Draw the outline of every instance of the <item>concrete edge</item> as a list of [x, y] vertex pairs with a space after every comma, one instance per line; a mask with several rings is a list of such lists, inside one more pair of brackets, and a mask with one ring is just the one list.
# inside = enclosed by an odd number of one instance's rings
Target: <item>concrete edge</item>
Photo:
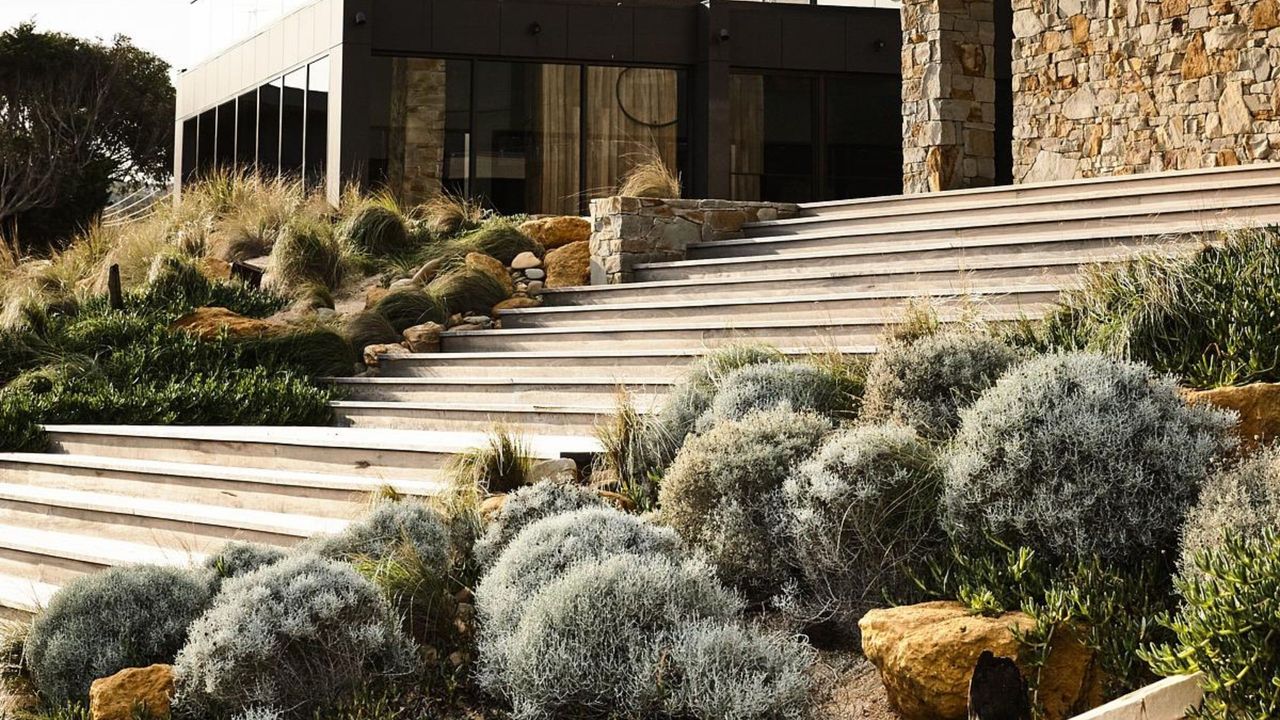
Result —
[[1187, 709], [1200, 705], [1202, 700], [1201, 675], [1197, 673], [1193, 675], [1173, 676], [1140, 689], [1076, 717], [1071, 720], [1184, 720]]

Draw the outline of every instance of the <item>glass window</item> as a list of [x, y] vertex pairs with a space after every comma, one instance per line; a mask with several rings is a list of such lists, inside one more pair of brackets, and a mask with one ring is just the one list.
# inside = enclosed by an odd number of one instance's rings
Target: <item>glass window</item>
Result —
[[215, 166], [217, 130], [217, 113], [214, 108], [206, 111], [199, 116], [197, 148], [198, 146], [196, 172], [199, 177], [208, 174]]
[[305, 173], [309, 183], [316, 185], [322, 184], [325, 178], [328, 141], [328, 124], [329, 70], [328, 58], [311, 63], [308, 70], [308, 88], [306, 106], [305, 155]]
[[221, 105], [217, 108], [216, 166], [220, 168], [229, 168], [234, 166], [235, 162], [236, 132], [237, 127], [236, 102], [232, 100]]
[[902, 147], [901, 120], [895, 113], [865, 112], [865, 108], [891, 108], [900, 103], [901, 83], [897, 77], [885, 75], [858, 75], [827, 78], [825, 82], [826, 110], [826, 180], [821, 199], [835, 199], [897, 194], [901, 192]]
[[253, 91], [240, 96], [237, 101], [236, 164], [240, 167], [252, 167], [256, 161], [257, 137], [258, 133], [257, 124], [257, 112], [258, 98], [257, 91]]
[[307, 87], [306, 68], [302, 68], [284, 76], [280, 140], [280, 173], [290, 175], [300, 175], [303, 169], [305, 134], [305, 111]]
[[182, 152], [181, 175], [184, 183], [193, 179], [196, 172], [198, 148], [198, 118], [193, 117], [184, 121], [182, 128]]
[[612, 195], [622, 178], [641, 158], [657, 153], [673, 171], [679, 169], [680, 76], [676, 70], [592, 66], [586, 68], [587, 96], [586, 119], [586, 190], [592, 198]]
[[274, 175], [279, 171], [280, 131], [280, 119], [283, 85], [281, 80], [276, 80], [259, 88], [259, 114], [257, 155], [259, 171], [267, 175]]
[[783, 75], [739, 75], [731, 83], [731, 104], [734, 123], [731, 129], [731, 170], [735, 199], [783, 202], [813, 200], [816, 196], [814, 138], [814, 78]]

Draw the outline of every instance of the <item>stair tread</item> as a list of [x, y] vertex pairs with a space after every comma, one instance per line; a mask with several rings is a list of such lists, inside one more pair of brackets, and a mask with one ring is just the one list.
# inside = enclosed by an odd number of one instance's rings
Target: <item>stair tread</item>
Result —
[[329, 403], [332, 408], [391, 408], [429, 410], [477, 412], [494, 412], [509, 413], [514, 412], [595, 414], [612, 411], [612, 407], [520, 403], [474, 403], [470, 402], [460, 403], [417, 401], [334, 400]]
[[204, 561], [205, 554], [193, 551], [162, 548], [154, 545], [73, 533], [52, 531], [29, 527], [0, 523], [0, 547], [32, 554], [69, 559], [94, 564], [114, 566], [141, 563], [145, 564], [176, 565], [198, 564]]
[[59, 586], [12, 575], [0, 573], [0, 607], [5, 607], [33, 614], [46, 607], [53, 596], [58, 590]]
[[319, 533], [332, 533], [340, 531], [349, 523], [345, 520], [298, 514], [216, 506], [204, 504], [161, 500], [96, 492], [5, 483], [0, 483], [0, 500], [5, 500], [84, 510], [250, 530], [305, 537]]
[[373, 492], [388, 484], [409, 495], [435, 495], [444, 490], [446, 484], [436, 481], [415, 481], [392, 479], [374, 479], [370, 477], [249, 467], [242, 467], [114, 457], [106, 456], [51, 453], [0, 453], [0, 463], [14, 463], [100, 470], [177, 477], [193, 477], [268, 485], [293, 486], [357, 492]]
[[[618, 381], [606, 378], [570, 377], [548, 379], [512, 377], [465, 377], [451, 378], [375, 376], [353, 377], [323, 378], [324, 381], [342, 385], [396, 385], [449, 386], [460, 385], [505, 386], [509, 387], [525, 385], [548, 387], [579, 385], [613, 387], [619, 385]], [[673, 382], [669, 379], [652, 378], [635, 381], [628, 381], [627, 385], [647, 384], [660, 385], [669, 385]]]

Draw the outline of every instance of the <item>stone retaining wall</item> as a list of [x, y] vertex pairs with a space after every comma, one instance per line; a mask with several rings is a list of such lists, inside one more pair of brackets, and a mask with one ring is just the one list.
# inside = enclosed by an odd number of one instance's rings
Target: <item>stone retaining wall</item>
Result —
[[633, 268], [641, 263], [683, 260], [688, 244], [742, 236], [742, 228], [746, 223], [794, 217], [801, 210], [796, 204], [713, 200], [655, 199], [627, 197], [609, 197], [591, 201], [592, 234], [590, 240], [591, 284], [615, 284], [633, 281]]
[[1015, 40], [1013, 50], [1014, 113], [1014, 181], [1031, 182], [1231, 165], [1270, 161], [1280, 144], [1280, 8], [1277, 0], [1013, 0]]

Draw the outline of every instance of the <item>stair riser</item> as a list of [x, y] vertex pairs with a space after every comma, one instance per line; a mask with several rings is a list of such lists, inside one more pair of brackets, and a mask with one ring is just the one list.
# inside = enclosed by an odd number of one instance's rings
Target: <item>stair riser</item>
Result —
[[206, 553], [229, 540], [263, 543], [288, 547], [300, 541], [298, 536], [281, 533], [199, 524], [183, 521], [154, 518], [90, 509], [73, 508], [4, 499], [0, 499], [0, 521], [11, 525], [78, 534], [149, 544], [168, 549], [193, 553]]
[[[719, 305], [711, 303], [676, 308], [616, 309], [605, 307], [585, 311], [525, 313], [503, 318], [503, 329], [587, 327], [607, 326], [621, 329], [631, 325], [650, 324], [668, 320], [675, 324], [686, 322], [744, 322], [756, 320], [788, 320], [798, 322], [824, 323], [834, 320], [879, 319], [894, 312], [911, 297], [829, 300], [818, 300], [807, 302], [767, 302], [748, 304]], [[973, 298], [980, 306], [1016, 310], [1024, 306], [1041, 306], [1057, 299], [1057, 290], [1048, 292], [1020, 292], [1001, 295], [980, 295]], [[941, 305], [957, 302], [955, 297], [938, 296], [935, 301]]]
[[26, 466], [7, 463], [0, 465], [0, 475], [9, 483], [138, 497], [156, 500], [199, 503], [206, 505], [347, 519], [357, 515], [368, 500], [368, 493], [310, 487], [279, 486], [194, 477], [179, 477], [122, 471], [50, 466]]
[[5, 605], [0, 600], [0, 621], [5, 621], [22, 623], [26, 623], [31, 621], [33, 614], [23, 609], [9, 607]]
[[41, 554], [35, 554], [8, 548], [0, 547], [0, 573], [24, 578], [29, 580], [57, 585], [62, 585], [84, 574], [100, 571], [108, 567], [99, 564]]
[[[619, 389], [619, 385], [590, 385], [578, 386], [566, 385], [473, 386], [473, 391], [441, 391], [438, 387], [380, 383], [343, 385], [345, 399], [359, 401], [409, 402], [426, 402], [460, 404], [497, 402], [536, 405], [562, 404], [580, 407], [612, 407]], [[661, 394], [662, 389], [649, 386], [630, 386], [631, 390], [643, 398]]]
[[57, 452], [118, 458], [205, 464], [226, 467], [257, 468], [346, 475], [382, 480], [427, 480], [448, 462], [449, 455], [444, 453], [415, 452], [281, 444], [216, 441], [196, 441], [156, 437], [77, 435], [54, 433], [52, 438]]
[[498, 424], [529, 433], [564, 435], [590, 435], [599, 419], [608, 411], [602, 409], [601, 415], [538, 413], [495, 413], [458, 410], [441, 411], [406, 408], [381, 409], [336, 408], [336, 424], [349, 427], [429, 430], [488, 431]]
[[1108, 195], [1086, 199], [1007, 207], [970, 208], [923, 215], [852, 217], [830, 214], [809, 219], [802, 223], [785, 223], [772, 226], [745, 227], [744, 232], [748, 237], [767, 237], [815, 232], [841, 231], [852, 233], [900, 232], [906, 230], [930, 230], [937, 232], [976, 227], [990, 228], [1001, 225], [1025, 225], [1029, 223], [1076, 223], [1100, 218], [1125, 219], [1145, 219], [1153, 215], [1173, 215], [1204, 212], [1204, 208], [1234, 208], [1273, 203], [1280, 192], [1280, 186], [1270, 183], [1247, 183], [1242, 186], [1223, 188], [1201, 188], [1180, 192], [1160, 192], [1131, 195]]
[[1023, 243], [969, 247], [947, 247], [913, 250], [904, 248], [864, 254], [815, 257], [776, 255], [760, 261], [745, 263], [726, 262], [703, 265], [680, 265], [669, 267], [639, 268], [636, 273], [638, 281], [668, 281], [705, 278], [730, 278], [756, 273], [778, 274], [791, 273], [808, 273], [821, 270], [834, 271], [864, 271], [873, 266], [888, 272], [907, 270], [913, 262], [952, 260], [958, 269], [964, 269], [967, 260], [989, 261], [1019, 259], [1029, 265], [1070, 258], [1081, 263], [1111, 261], [1158, 248], [1160, 252], [1183, 252], [1198, 245], [1186, 243], [1175, 245], [1155, 239], [1124, 238], [1120, 239], [1063, 241], [1050, 243]]
[[446, 352], [425, 357], [403, 358], [383, 358], [377, 374], [382, 377], [479, 378], [559, 381], [567, 377], [615, 382], [634, 380], [641, 383], [672, 382], [681, 377], [692, 358], [680, 355], [652, 357], [614, 357], [600, 358], [582, 357], [560, 358], [497, 358], [489, 359], [451, 358]]
[[[1081, 266], [1073, 263], [1060, 265], [964, 270], [949, 269], [929, 272], [903, 272], [831, 277], [801, 277], [772, 279], [765, 281], [735, 281], [728, 279], [714, 284], [661, 287], [643, 287], [606, 291], [586, 289], [544, 296], [548, 306], [596, 306], [605, 307], [616, 304], [651, 302], [675, 302], [688, 300], [693, 292], [709, 301], [728, 299], [785, 297], [826, 292], [847, 292], [870, 291], [921, 293], [931, 290], [954, 293], [993, 288], [1047, 283], [1068, 284], [1079, 274]], [[509, 316], [503, 313], [504, 324]]]

